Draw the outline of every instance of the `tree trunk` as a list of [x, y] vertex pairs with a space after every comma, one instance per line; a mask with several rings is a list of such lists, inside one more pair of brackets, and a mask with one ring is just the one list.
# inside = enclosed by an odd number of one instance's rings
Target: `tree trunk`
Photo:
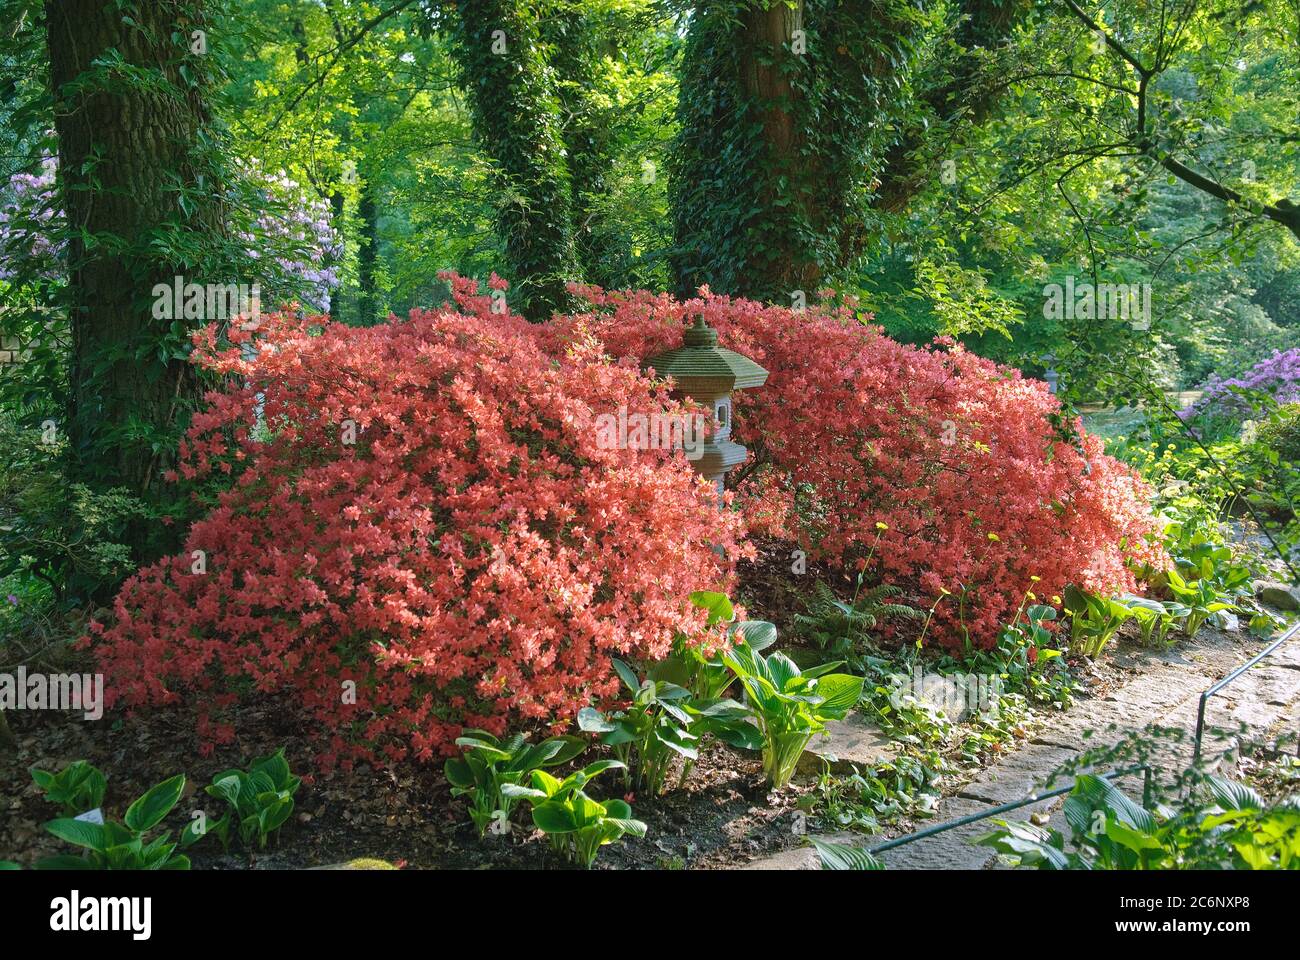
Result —
[[358, 252], [359, 311], [361, 325], [373, 326], [380, 318], [376, 317], [377, 302], [375, 284], [375, 271], [377, 260], [377, 222], [378, 214], [370, 180], [364, 180], [358, 210], [358, 214], [361, 221], [361, 241]]
[[[809, 188], [819, 174], [802, 149], [806, 140], [794, 116], [807, 107], [803, 96], [790, 81], [804, 61], [792, 50], [797, 31], [804, 30], [804, 0], [793, 3], [778, 2], [766, 7], [759, 3], [746, 12], [740, 67], [743, 87], [758, 105], [768, 169], [761, 198], [769, 210], [785, 207], [796, 217], [814, 215], [813, 189]], [[768, 277], [759, 292], [777, 294], [778, 300], [788, 298], [795, 290], [813, 291], [822, 279], [822, 267], [805, 243], [800, 241], [793, 221], [789, 228], [774, 235]]]
[[231, 277], [193, 275], [217, 261], [210, 242], [224, 235], [222, 208], [214, 165], [199, 153], [200, 134], [209, 123], [205, 94], [203, 55], [190, 51], [195, 31], [206, 30], [204, 0], [146, 0], [129, 4], [110, 0], [47, 0], [45, 9], [63, 204], [70, 224], [68, 305], [73, 339], [68, 424], [75, 473], [100, 486], [124, 486], [148, 498], [156, 489], [159, 472], [173, 455], [176, 436], [199, 392], [198, 377], [183, 355], [187, 344], [185, 322], [154, 318], [154, 287], [181, 275], [185, 282], [231, 282]]
[[577, 278], [567, 176], [559, 125], [549, 105], [551, 97], [535, 17], [524, 5], [507, 0], [462, 0], [457, 7], [456, 52], [462, 80], [471, 104], [475, 139], [495, 164], [499, 199], [497, 232], [504, 242], [508, 274], [514, 285], [509, 297], [510, 306], [534, 320], [543, 320], [567, 302], [566, 283]]
[[669, 190], [674, 226], [673, 272], [678, 295], [691, 295], [703, 283], [718, 292], [789, 304], [811, 299], [816, 288], [852, 270], [869, 241], [869, 186], [882, 162], [917, 54], [920, 28], [906, 6], [867, 0], [750, 0], [735, 11], [698, 7], [692, 19], [683, 62], [678, 111], [679, 126]]

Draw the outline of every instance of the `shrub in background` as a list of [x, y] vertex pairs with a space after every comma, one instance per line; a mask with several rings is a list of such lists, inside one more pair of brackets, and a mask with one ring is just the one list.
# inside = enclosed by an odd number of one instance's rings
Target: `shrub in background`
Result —
[[1240, 377], [1221, 379], [1212, 375], [1204, 386], [1202, 395], [1194, 404], [1179, 412], [1179, 416], [1216, 436], [1250, 418], [1257, 418], [1260, 410], [1273, 405], [1284, 405], [1300, 400], [1300, 346], [1284, 351], [1275, 351], [1273, 355], [1258, 362]]
[[[631, 410], [685, 412], [631, 364], [617, 365], [581, 344], [556, 360], [539, 349], [533, 329], [517, 317], [484, 309], [464, 314], [447, 308], [364, 329], [282, 316], [267, 318], [252, 349], [246, 332], [233, 330], [227, 345], [210, 328], [197, 338], [196, 362], [229, 377], [226, 389], [210, 394], [181, 448], [182, 471], [187, 478], [226, 473], [233, 484], [190, 530], [182, 552], [142, 569], [123, 586], [109, 619], [93, 631], [110, 701], [132, 706], [188, 699], [200, 706], [202, 731], [209, 740], [228, 741], [235, 733], [222, 714], [251, 694], [287, 694], [325, 730], [319, 763], [450, 753], [464, 724], [501, 734], [509, 723], [551, 724], [571, 718], [592, 699], [617, 693], [610, 655], [649, 659], [667, 655], [676, 634], [701, 635], [705, 614], [687, 601], [698, 583], [728, 585], [731, 561], [743, 552], [739, 516], [715, 509], [706, 486], [679, 453], [600, 448], [594, 418], [625, 403]], [[472, 282], [454, 280], [458, 298], [480, 302]]]
[[738, 487], [751, 529], [798, 536], [814, 554], [849, 565], [868, 556], [881, 522], [887, 525], [874, 556], [876, 580], [912, 585], [926, 598], [948, 590], [957, 598], [938, 607], [933, 627], [942, 641], [955, 647], [966, 637], [989, 648], [1035, 575], [1040, 597], [1060, 594], [1069, 583], [1106, 595], [1137, 587], [1126, 560], [1137, 557], [1161, 569], [1165, 560], [1148, 539], [1158, 532], [1146, 504], [1149, 491], [1131, 469], [1103, 453], [1100, 439], [1081, 434], [1078, 422], [1062, 424], [1059, 405], [1043, 383], [967, 352], [947, 339], [922, 349], [896, 343], [846, 309], [825, 304], [803, 311], [710, 295], [680, 303], [667, 295], [574, 288], [592, 304], [588, 312], [557, 318], [541, 335], [554, 351], [595, 338], [615, 357], [644, 357], [680, 345], [684, 324], [700, 312], [720, 333], [722, 344], [751, 356], [772, 373], [764, 388], [736, 393], [735, 435], [764, 465]]
[[1292, 402], [1279, 408], [1269, 420], [1259, 426], [1256, 436], [1257, 441], [1275, 450], [1281, 460], [1291, 464], [1300, 464], [1300, 402]]

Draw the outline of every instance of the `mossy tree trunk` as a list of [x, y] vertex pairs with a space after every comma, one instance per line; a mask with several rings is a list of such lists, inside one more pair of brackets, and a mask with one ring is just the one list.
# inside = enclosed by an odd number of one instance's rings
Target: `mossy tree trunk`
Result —
[[903, 94], [915, 54], [914, 41], [922, 28], [906, 3], [873, 3], [860, 0], [747, 0], [701, 8], [694, 14], [684, 57], [678, 115], [680, 123], [670, 193], [675, 235], [674, 273], [679, 294], [690, 294], [702, 283], [720, 292], [790, 304], [801, 290], [809, 299], [817, 285], [851, 265], [864, 250], [871, 183], [877, 174], [892, 116], [906, 106]]
[[508, 299], [513, 308], [534, 320], [542, 320], [567, 303], [566, 283], [578, 279], [568, 176], [564, 156], [564, 145], [535, 14], [527, 6], [508, 0], [460, 0], [454, 24], [457, 60], [469, 99], [475, 138], [496, 167], [497, 229], [505, 247], [507, 273], [514, 284]]

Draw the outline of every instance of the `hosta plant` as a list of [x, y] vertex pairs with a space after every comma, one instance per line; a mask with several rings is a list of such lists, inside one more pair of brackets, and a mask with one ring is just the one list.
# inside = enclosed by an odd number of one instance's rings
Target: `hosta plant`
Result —
[[1162, 601], [1127, 594], [1119, 598], [1120, 602], [1126, 604], [1138, 625], [1143, 646], [1159, 649], [1172, 645], [1171, 628], [1175, 623], [1188, 617], [1191, 612], [1191, 608], [1175, 601]]
[[502, 740], [485, 730], [469, 729], [455, 743], [465, 751], [460, 757], [448, 758], [443, 767], [454, 796], [468, 796], [470, 818], [482, 837], [491, 825], [498, 832], [506, 831], [516, 799], [501, 792], [504, 785], [520, 785], [534, 770], [564, 764], [581, 753], [587, 745], [582, 738], [574, 736], [555, 736], [534, 744], [528, 742], [523, 734], [515, 734]]
[[1216, 584], [1207, 577], [1189, 581], [1184, 579], [1177, 569], [1169, 569], [1168, 574], [1168, 588], [1178, 602], [1188, 608], [1184, 621], [1184, 629], [1188, 637], [1192, 637], [1213, 614], [1223, 611], [1234, 611], [1239, 608], [1227, 599]]
[[643, 822], [633, 819], [630, 805], [626, 801], [615, 799], [597, 802], [584, 791], [592, 779], [606, 770], [623, 768], [622, 761], [602, 760], [591, 764], [561, 781], [543, 770], [534, 770], [531, 775], [531, 788], [507, 783], [501, 790], [506, 797], [527, 799], [531, 802], [533, 824], [548, 837], [557, 853], [584, 867], [590, 867], [602, 846], [615, 842], [625, 836], [644, 837], [647, 829]]
[[218, 837], [224, 848], [228, 849], [234, 827], [245, 849], [264, 848], [269, 840], [288, 819], [294, 808], [294, 796], [302, 780], [292, 774], [282, 748], [274, 753], [254, 760], [248, 770], [230, 769], [217, 774], [205, 789], [209, 796], [227, 801], [228, 811], [211, 825], [198, 821], [187, 826], [182, 836], [182, 845], [187, 846], [209, 833]]
[[621, 680], [633, 697], [626, 708], [608, 715], [592, 707], [585, 708], [578, 714], [578, 723], [583, 732], [600, 734], [601, 742], [611, 746], [624, 767], [624, 783], [630, 789], [635, 783], [654, 797], [661, 792], [676, 755], [691, 762], [698, 758], [698, 735], [691, 732], [692, 718], [683, 705], [691, 696], [690, 691], [674, 683], [651, 679], [639, 680], [629, 665], [615, 658], [613, 665]]
[[106, 788], [106, 778], [102, 772], [85, 760], [76, 760], [56, 774], [33, 767], [30, 771], [34, 781], [44, 792], [47, 800], [60, 806], [64, 816], [73, 817], [101, 806]]
[[884, 870], [884, 865], [865, 848], [853, 844], [824, 841], [814, 837], [809, 837], [809, 842], [816, 852], [823, 870]]
[[[619, 760], [625, 764], [624, 781], [626, 787], [638, 786], [653, 796], [661, 794], [676, 757], [681, 757], [683, 764], [682, 782], [697, 759], [699, 740], [709, 733], [734, 746], [752, 748], [756, 747], [755, 728], [747, 721], [748, 714], [741, 705], [731, 700], [696, 700], [685, 687], [666, 679], [657, 679], [655, 671], [641, 680], [627, 663], [614, 659], [613, 666], [632, 697], [626, 708], [607, 714], [591, 706], [579, 712], [578, 723], [583, 731], [600, 735], [601, 742], [612, 747]], [[669, 672], [671, 667], [659, 663], [657, 670]]]
[[184, 775], [179, 774], [150, 789], [128, 807], [121, 822], [106, 819], [103, 823], [67, 818], [52, 820], [43, 825], [47, 831], [60, 839], [86, 849], [83, 856], [59, 855], [36, 863], [37, 869], [186, 870], [191, 866], [188, 857], [175, 852], [178, 844], [170, 840], [170, 832], [164, 832], [147, 840], [148, 833], [159, 825], [180, 799], [185, 783]]
[[1235, 556], [1231, 548], [1217, 538], [1211, 538], [1204, 530], [1196, 530], [1185, 540], [1176, 543], [1170, 538], [1167, 545], [1184, 580], [1203, 580], [1214, 585], [1223, 594], [1231, 596], [1250, 593], [1252, 574], [1250, 567]]
[[1064, 607], [1071, 617], [1070, 645], [1072, 652], [1090, 658], [1099, 656], [1124, 623], [1134, 615], [1122, 601], [1092, 594], [1072, 586], [1065, 589], [1064, 596]]
[[805, 671], [780, 652], [765, 657], [740, 640], [722, 657], [745, 689], [745, 702], [761, 733], [764, 773], [775, 788], [782, 788], [789, 783], [799, 759], [813, 736], [824, 731], [826, 720], [843, 718], [861, 699], [864, 678], [830, 672], [841, 664], [834, 662]]
[[[688, 688], [699, 701], [718, 700], [735, 681], [734, 676], [723, 661], [720, 652], [707, 650], [693, 638], [679, 634], [674, 645], [673, 653], [655, 666], [653, 674], [656, 678], [672, 680]], [[775, 625], [765, 621], [737, 620], [734, 606], [725, 594], [711, 591], [695, 591], [688, 596], [692, 605], [706, 613], [705, 631], [711, 631], [725, 623], [728, 643], [742, 638], [753, 650], [764, 650], [778, 639]]]

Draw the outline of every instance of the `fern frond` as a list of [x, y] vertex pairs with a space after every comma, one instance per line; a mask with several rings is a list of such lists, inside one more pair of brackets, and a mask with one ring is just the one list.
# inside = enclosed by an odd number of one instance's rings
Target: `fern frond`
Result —
[[922, 611], [907, 605], [901, 604], [883, 604], [876, 611], [878, 616], [882, 617], [899, 617], [904, 619], [915, 620], [922, 619], [923, 615]]

